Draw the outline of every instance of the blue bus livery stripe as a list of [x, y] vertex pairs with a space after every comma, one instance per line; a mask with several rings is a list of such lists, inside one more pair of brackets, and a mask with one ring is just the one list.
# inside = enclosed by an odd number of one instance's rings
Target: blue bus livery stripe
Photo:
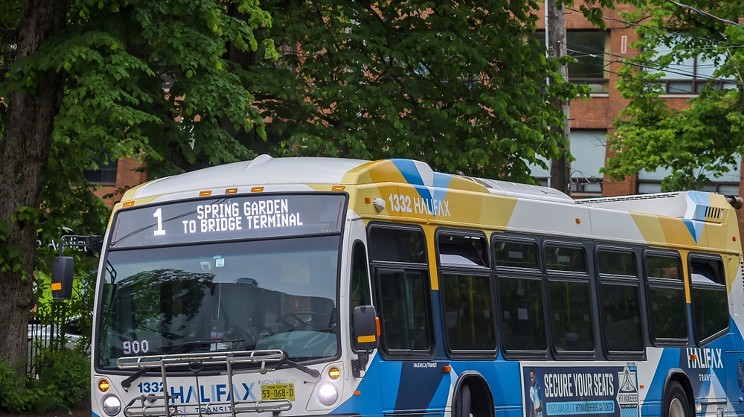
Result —
[[702, 234], [704, 229], [704, 223], [699, 221], [688, 219], [683, 219], [683, 221], [688, 230], [696, 243], [698, 243], [699, 238]]

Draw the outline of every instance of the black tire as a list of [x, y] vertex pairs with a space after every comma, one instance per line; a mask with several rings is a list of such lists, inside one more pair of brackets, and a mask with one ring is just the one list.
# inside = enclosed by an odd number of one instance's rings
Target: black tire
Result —
[[459, 392], [454, 404], [453, 417], [469, 417], [471, 412], [471, 400], [470, 389], [468, 385], [462, 385]]
[[669, 384], [663, 411], [663, 417], [691, 417], [690, 412], [690, 403], [685, 392], [680, 383], [674, 381]]

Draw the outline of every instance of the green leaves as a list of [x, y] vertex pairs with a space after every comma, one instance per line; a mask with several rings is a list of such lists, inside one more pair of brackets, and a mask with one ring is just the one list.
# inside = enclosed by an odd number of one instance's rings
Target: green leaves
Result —
[[[250, 52], [262, 47], [262, 56], [277, 56], [270, 39], [255, 39], [253, 31], [270, 26], [270, 16], [254, 1], [176, 0], [120, 0], [101, 2], [94, 0], [77, 0], [69, 3], [68, 25], [43, 41], [35, 54], [3, 64], [8, 70], [8, 77], [0, 80], [0, 97], [10, 97], [10, 93], [47, 93], [45, 73], [63, 74], [64, 92], [58, 114], [54, 114], [54, 130], [50, 138], [51, 150], [44, 179], [23, 178], [22, 181], [43, 181], [43, 202], [33, 213], [22, 208], [10, 221], [38, 221], [39, 232], [44, 239], [58, 238], [60, 227], [69, 227], [79, 233], [102, 233], [108, 211], [92, 193], [92, 187], [83, 176], [83, 171], [125, 156], [148, 160], [150, 175], [162, 175], [248, 157], [250, 153], [235, 136], [236, 131], [256, 133], [259, 137], [266, 137], [263, 120], [253, 106], [253, 98], [229, 53], [234, 50]], [[24, 249], [10, 245], [4, 225], [0, 230], [3, 241], [0, 257], [2, 268], [19, 272]], [[0, 28], [13, 29], [20, 17], [14, 6], [0, 21]], [[15, 5], [4, 1], [3, 7]], [[7, 122], [0, 118], [0, 126]]]
[[[743, 116], [742, 77], [740, 70], [744, 61], [744, 53], [741, 49], [744, 33], [741, 27], [729, 25], [662, 1], [649, 0], [635, 17], [650, 16], [638, 30], [643, 36], [636, 46], [643, 49], [640, 55], [619, 70], [620, 80], [618, 85], [624, 97], [630, 99], [629, 105], [620, 114], [615, 122], [616, 130], [610, 141], [611, 149], [617, 153], [608, 161], [605, 172], [616, 179], [635, 174], [640, 170], [668, 169], [672, 173], [662, 181], [662, 190], [700, 189], [710, 181], [723, 175], [737, 162], [736, 156], [744, 150], [741, 134]], [[691, 75], [695, 68], [699, 71], [698, 82], [701, 88], [697, 97], [689, 100], [689, 106], [681, 110], [671, 109], [657, 80], [673, 78], [692, 81]], [[689, 3], [693, 7], [714, 11], [717, 16], [734, 21], [744, 12], [744, 5], [721, 1], [706, 4]], [[695, 59], [707, 61], [695, 67], [683, 65]], [[706, 67], [716, 66], [715, 71], [703, 72]]]
[[[559, 153], [558, 138], [549, 125], [562, 119], [551, 103], [556, 99], [568, 100], [577, 96], [579, 89], [559, 81], [558, 65], [545, 59], [543, 51], [529, 39], [536, 17], [530, 4], [504, 1], [433, 3], [421, 0], [367, 4], [352, 2], [340, 3], [327, 0], [300, 2], [274, 0], [263, 4], [274, 18], [273, 26], [264, 33], [288, 52], [273, 64], [258, 62], [250, 66], [250, 84], [254, 86], [263, 116], [272, 120], [271, 128], [283, 139], [280, 149], [286, 154], [343, 156], [365, 158], [407, 157], [426, 160], [436, 169], [530, 181], [524, 158], [534, 163], [538, 155], [548, 160]], [[546, 76], [556, 81], [549, 87], [544, 82]]]

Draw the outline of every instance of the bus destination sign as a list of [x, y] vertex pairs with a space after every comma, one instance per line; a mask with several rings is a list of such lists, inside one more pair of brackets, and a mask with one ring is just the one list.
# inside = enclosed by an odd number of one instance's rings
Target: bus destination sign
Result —
[[187, 201], [146, 206], [118, 212], [114, 222], [110, 247], [115, 248], [192, 243], [211, 241], [260, 238], [340, 232], [343, 220], [346, 196], [338, 194], [317, 194], [271, 195], [267, 194]]

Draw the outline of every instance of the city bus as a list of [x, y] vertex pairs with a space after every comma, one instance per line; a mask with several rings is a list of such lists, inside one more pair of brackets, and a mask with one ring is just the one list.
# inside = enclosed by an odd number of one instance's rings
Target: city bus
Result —
[[154, 180], [128, 190], [114, 210], [103, 240], [95, 302], [91, 373], [93, 416], [194, 416], [217, 415], [306, 416], [327, 414], [366, 417], [441, 417], [654, 416], [673, 417], [744, 415], [744, 372], [742, 250], [736, 213], [741, 198], [697, 191], [576, 200], [552, 188], [435, 172], [424, 162], [406, 159], [364, 160], [310, 157], [278, 158], [262, 155], [250, 161], [233, 163]]

